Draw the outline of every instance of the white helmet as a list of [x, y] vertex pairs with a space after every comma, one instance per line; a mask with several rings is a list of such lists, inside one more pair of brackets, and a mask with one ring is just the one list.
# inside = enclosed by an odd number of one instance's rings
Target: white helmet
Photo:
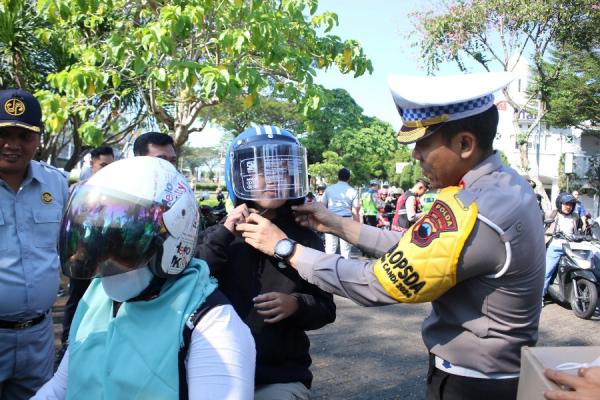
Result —
[[181, 274], [191, 260], [196, 244], [199, 213], [194, 196], [185, 179], [169, 162], [153, 157], [136, 157], [115, 162], [102, 169], [81, 186], [71, 197], [61, 225], [59, 246], [62, 269], [65, 275], [74, 278], [89, 278], [99, 275], [103, 277], [126, 273], [147, 266], [154, 275], [165, 278]]

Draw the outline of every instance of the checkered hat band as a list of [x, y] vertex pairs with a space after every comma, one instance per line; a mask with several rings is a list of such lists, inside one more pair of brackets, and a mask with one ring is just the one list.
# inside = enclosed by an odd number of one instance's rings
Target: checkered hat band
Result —
[[419, 121], [426, 120], [445, 114], [449, 115], [451, 121], [453, 115], [460, 114], [485, 107], [486, 106], [493, 102], [493, 95], [489, 93], [489, 95], [464, 102], [441, 106], [435, 106], [419, 108], [407, 108], [401, 110], [401, 117], [404, 122]]

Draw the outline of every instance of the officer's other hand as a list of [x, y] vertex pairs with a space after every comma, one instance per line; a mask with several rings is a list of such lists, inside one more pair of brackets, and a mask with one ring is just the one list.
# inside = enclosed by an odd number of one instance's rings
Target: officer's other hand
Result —
[[245, 222], [238, 224], [235, 228], [237, 232], [240, 232], [246, 243], [267, 255], [273, 256], [275, 246], [279, 240], [287, 238], [287, 235], [281, 231], [278, 227], [269, 220], [256, 213], [251, 213], [245, 218]]
[[275, 323], [287, 318], [294, 314], [298, 309], [298, 299], [291, 295], [278, 292], [270, 292], [259, 295], [253, 299], [256, 308], [259, 315], [266, 317], [264, 322], [269, 323]]
[[224, 224], [224, 225], [230, 232], [235, 233], [236, 231], [236, 225], [244, 222], [250, 213], [250, 211], [246, 204], [241, 204], [232, 210], [228, 215]]
[[295, 213], [295, 220], [300, 225], [320, 232], [329, 233], [331, 230], [333, 222], [336, 216], [328, 210], [326, 206], [323, 203], [318, 202], [314, 203], [310, 203], [292, 207]]
[[580, 368], [577, 376], [571, 374], [560, 372], [550, 369], [545, 370], [544, 375], [561, 387], [566, 387], [566, 389], [561, 389], [546, 391], [544, 394], [545, 399], [550, 400], [595, 400], [600, 399], [600, 367], [592, 367], [590, 368]]

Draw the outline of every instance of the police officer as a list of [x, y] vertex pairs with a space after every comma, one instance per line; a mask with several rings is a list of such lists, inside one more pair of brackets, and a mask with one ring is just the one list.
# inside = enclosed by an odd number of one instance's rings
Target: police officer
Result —
[[[343, 259], [336, 255], [327, 255], [295, 244], [286, 261], [306, 279], [327, 291], [350, 298], [362, 305], [432, 302], [432, 312], [423, 324], [422, 335], [430, 354], [430, 366], [427, 382], [427, 399], [515, 399], [517, 391], [521, 346], [534, 346], [537, 340], [544, 266], [543, 228], [538, 215], [530, 211], [536, 207], [536, 197], [528, 183], [513, 170], [504, 166], [492, 146], [498, 123], [498, 113], [492, 93], [508, 85], [512, 77], [505, 73], [488, 73], [451, 77], [395, 77], [389, 80], [392, 93], [403, 122], [398, 138], [401, 143], [416, 142], [412, 156], [419, 161], [432, 186], [441, 190], [430, 211], [404, 233], [380, 230], [335, 216], [317, 203], [296, 207], [297, 219], [301, 224], [342, 237], [378, 258], [369, 262]], [[260, 215], [252, 214], [237, 228], [249, 243], [270, 255], [278, 243], [289, 239]]]
[[29, 399], [41, 385], [52, 376], [54, 360], [53, 327], [50, 311], [57, 294], [59, 284], [57, 243], [60, 220], [67, 200], [67, 180], [61, 172], [53, 167], [32, 160], [40, 143], [42, 124], [40, 104], [30, 93], [16, 89], [0, 90], [0, 311], [0, 399]]
[[380, 186], [378, 180], [370, 180], [369, 188], [365, 192], [361, 194], [361, 206], [363, 213], [363, 217], [364, 223], [373, 226], [377, 226], [377, 217], [381, 203], [377, 195]]

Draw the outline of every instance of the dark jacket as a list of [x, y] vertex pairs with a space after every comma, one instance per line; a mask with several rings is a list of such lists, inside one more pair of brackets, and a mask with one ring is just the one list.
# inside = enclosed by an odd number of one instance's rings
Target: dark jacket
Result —
[[[238, 314], [250, 328], [256, 343], [257, 356], [255, 381], [257, 385], [276, 383], [301, 382], [310, 388], [313, 376], [308, 367], [312, 364], [309, 352], [310, 343], [305, 331], [317, 329], [335, 320], [336, 307], [332, 295], [305, 281], [300, 277], [296, 270], [256, 250], [244, 242], [242, 238], [231, 233], [221, 224], [207, 228], [198, 246], [196, 255], [207, 262], [213, 275], [218, 279], [220, 290], [228, 297]], [[299, 309], [295, 314], [286, 319], [274, 324], [264, 323], [264, 318], [254, 310], [252, 298], [266, 292], [278, 292], [292, 294], [298, 298]], [[273, 222], [292, 239], [305, 246], [324, 251], [322, 242], [313, 231], [300, 227], [288, 218], [277, 218]]]

